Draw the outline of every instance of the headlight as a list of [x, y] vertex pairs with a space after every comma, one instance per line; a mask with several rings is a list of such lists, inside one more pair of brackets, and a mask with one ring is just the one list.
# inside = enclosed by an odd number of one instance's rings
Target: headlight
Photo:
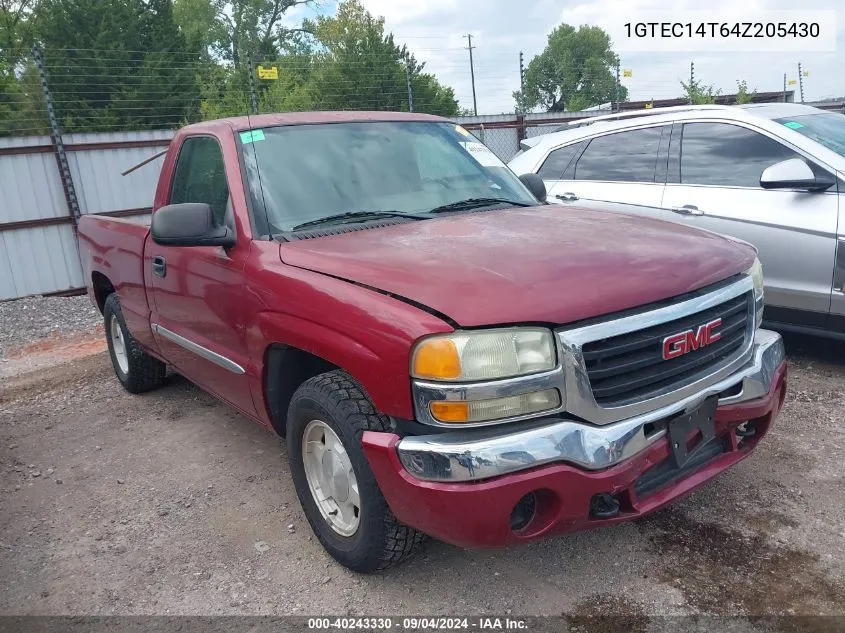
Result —
[[[510, 328], [502, 329], [454, 333], [429, 337], [419, 342], [413, 351], [411, 359], [411, 374], [414, 378], [429, 381], [433, 383], [415, 382], [417, 407], [421, 420], [441, 424], [475, 424], [528, 416], [560, 408], [562, 401], [559, 389], [551, 386], [547, 377], [531, 375], [555, 369], [557, 362], [552, 331], [540, 328]], [[511, 380], [498, 387], [495, 380], [522, 377], [526, 384], [514, 385]]]
[[460, 382], [490, 380], [524, 375], [553, 369], [556, 364], [554, 343], [551, 331], [539, 328], [514, 328], [467, 332], [458, 332], [430, 337], [417, 344], [412, 355], [411, 375], [416, 378], [439, 381]]
[[762, 322], [764, 303], [764, 286], [763, 271], [761, 263], [757, 257], [752, 265], [745, 273], [752, 278], [754, 289], [755, 313], [755, 327], [759, 328]]

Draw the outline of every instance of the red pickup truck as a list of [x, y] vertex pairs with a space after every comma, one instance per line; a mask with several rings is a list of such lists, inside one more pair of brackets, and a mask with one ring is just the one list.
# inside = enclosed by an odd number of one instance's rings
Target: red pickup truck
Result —
[[441, 118], [417, 114], [349, 112], [265, 115], [206, 122], [179, 130], [165, 155], [150, 228], [118, 219], [84, 216], [78, 230], [90, 296], [102, 312], [113, 367], [124, 388], [135, 394], [162, 384], [168, 366], [286, 440], [295, 487], [307, 519], [323, 546], [341, 563], [357, 571], [379, 570], [408, 556], [425, 534], [466, 547], [497, 546], [634, 519], [675, 500], [746, 457], [765, 434], [784, 400], [787, 368], [780, 336], [759, 328], [763, 306], [762, 273], [753, 248], [732, 238], [639, 217], [546, 205], [543, 184], [530, 175], [518, 178], [464, 128]]

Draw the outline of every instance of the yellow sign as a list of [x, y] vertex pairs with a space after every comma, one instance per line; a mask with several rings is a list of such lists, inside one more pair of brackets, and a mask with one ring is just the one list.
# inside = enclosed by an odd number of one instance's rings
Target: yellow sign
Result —
[[653, 109], [653, 102], [649, 102], [651, 103], [646, 103], [644, 107], [646, 109]]
[[791, 79], [787, 82], [789, 86], [797, 85], [796, 84], [798, 83], [797, 80], [793, 79]]
[[259, 79], [268, 80], [278, 80], [278, 69], [276, 66], [266, 67], [259, 65], [258, 68], [258, 75]]
[[632, 77], [632, 69], [623, 69], [623, 77]]

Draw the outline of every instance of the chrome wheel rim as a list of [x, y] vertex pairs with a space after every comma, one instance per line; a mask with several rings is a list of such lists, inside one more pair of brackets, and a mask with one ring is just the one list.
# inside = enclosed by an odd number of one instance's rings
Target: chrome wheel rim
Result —
[[110, 322], [110, 334], [114, 355], [118, 366], [122, 373], [128, 374], [129, 370], [126, 343], [122, 330], [118, 321], [115, 316], [112, 316]]
[[322, 516], [334, 531], [343, 536], [351, 536], [357, 531], [360, 521], [360, 501], [358, 485], [350, 459], [339, 437], [326, 423], [319, 420], [312, 420], [306, 426], [302, 439], [302, 458], [307, 481], [312, 496]]

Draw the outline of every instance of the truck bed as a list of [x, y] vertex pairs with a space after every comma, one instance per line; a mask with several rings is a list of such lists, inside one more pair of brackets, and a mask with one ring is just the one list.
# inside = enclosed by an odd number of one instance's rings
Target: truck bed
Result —
[[83, 273], [92, 299], [96, 304], [98, 284], [107, 283], [120, 293], [121, 305], [127, 325], [136, 336], [146, 344], [152, 340], [149, 326], [150, 312], [144, 282], [144, 250], [146, 239], [149, 234], [149, 226], [124, 218], [107, 217], [95, 215], [85, 215], [80, 219], [78, 232], [80, 253], [84, 268]]

